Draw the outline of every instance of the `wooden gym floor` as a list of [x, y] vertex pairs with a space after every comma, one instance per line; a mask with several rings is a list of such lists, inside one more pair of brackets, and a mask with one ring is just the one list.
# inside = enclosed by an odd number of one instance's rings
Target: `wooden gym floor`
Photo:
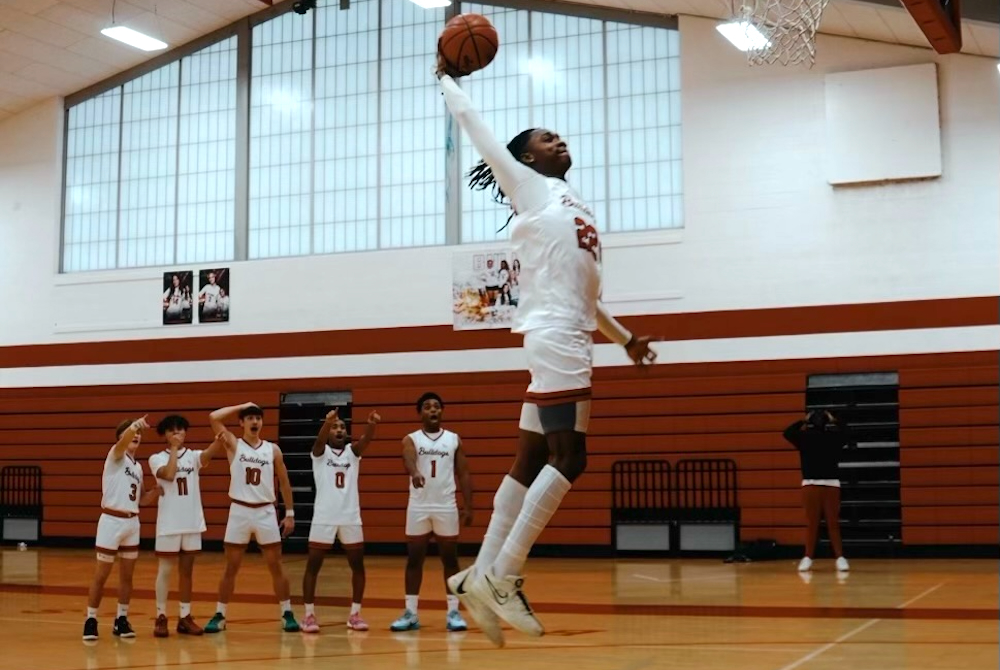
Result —
[[[373, 670], [411, 668], [630, 670], [650, 669], [747, 670], [933, 670], [996, 669], [998, 665], [998, 566], [995, 560], [853, 560], [850, 576], [838, 578], [829, 560], [819, 560], [808, 582], [795, 572], [795, 560], [728, 565], [718, 560], [530, 560], [526, 591], [549, 633], [533, 640], [508, 630], [506, 649], [495, 650], [478, 631], [445, 633], [443, 587], [438, 559], [428, 558], [420, 607], [422, 631], [394, 635], [386, 627], [402, 610], [403, 558], [370, 557], [364, 615], [373, 630], [360, 634], [345, 629], [349, 573], [342, 554], [330, 555], [320, 577], [318, 612], [324, 628], [319, 635], [281, 633], [269, 578], [258, 553], [247, 555], [229, 611], [229, 630], [219, 635], [190, 638], [173, 634], [177, 613], [175, 593], [169, 605], [172, 635], [168, 640], [153, 638], [155, 556], [144, 552], [137, 567], [130, 617], [138, 636], [130, 641], [112, 637], [116, 577], [112, 577], [100, 611], [100, 641], [86, 645], [81, 640], [86, 594], [94, 563], [92, 551], [45, 549], [24, 551], [0, 550], [0, 618], [3, 632], [0, 670], [96, 670], [100, 668], [218, 668], [255, 670], [314, 667]], [[202, 625], [213, 613], [222, 554], [204, 553], [196, 563], [194, 615]], [[293, 594], [300, 594], [304, 556], [285, 557]]]

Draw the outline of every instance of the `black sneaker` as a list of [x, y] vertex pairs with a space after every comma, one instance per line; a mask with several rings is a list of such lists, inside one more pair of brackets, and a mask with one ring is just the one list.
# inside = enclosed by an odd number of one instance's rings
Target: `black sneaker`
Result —
[[83, 641], [96, 641], [98, 638], [98, 623], [96, 618], [92, 617], [86, 619], [83, 631]]
[[115, 619], [113, 629], [113, 635], [124, 638], [135, 638], [135, 633], [126, 616], [120, 616]]

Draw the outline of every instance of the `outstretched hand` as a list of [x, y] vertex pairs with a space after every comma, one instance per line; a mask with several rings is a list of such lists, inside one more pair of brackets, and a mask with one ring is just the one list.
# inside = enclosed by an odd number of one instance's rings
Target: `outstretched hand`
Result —
[[452, 67], [442, 55], [438, 52], [435, 73], [439, 79], [446, 74], [454, 78], [458, 78], [462, 76], [454, 67]]

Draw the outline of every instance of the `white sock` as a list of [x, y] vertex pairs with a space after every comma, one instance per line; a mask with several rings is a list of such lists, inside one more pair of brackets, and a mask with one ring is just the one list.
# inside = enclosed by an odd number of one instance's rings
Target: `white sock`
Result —
[[281, 609], [281, 615], [291, 610], [291, 604], [290, 600], [284, 600], [280, 601], [279, 605]]
[[494, 563], [522, 507], [528, 488], [508, 475], [504, 477], [494, 497], [492, 515], [475, 562], [475, 572], [482, 573]]
[[526, 493], [523, 506], [492, 567], [495, 575], [502, 577], [520, 574], [531, 548], [558, 508], [563, 498], [573, 485], [558, 470], [550, 465], [545, 465]]
[[88, 607], [87, 608], [87, 618], [97, 618], [97, 614], [98, 608]]
[[129, 605], [127, 604], [118, 603], [117, 610], [117, 617], [127, 616], [129, 607]]
[[226, 616], [227, 603], [217, 602], [217, 607], [216, 611], [224, 617]]
[[183, 618], [189, 616], [191, 613], [191, 607], [190, 603], [180, 603], [180, 617]]
[[362, 605], [359, 603], [352, 603], [351, 606], [350, 613], [351, 615], [360, 614]]
[[405, 595], [405, 609], [416, 615], [418, 610], [418, 595]]
[[304, 606], [305, 612], [305, 616], [314, 615], [315, 613], [314, 607], [314, 603], [305, 603]]
[[172, 566], [172, 562], [170, 558], [160, 557], [158, 564], [158, 571], [155, 583], [155, 597], [156, 601], [157, 615], [166, 615], [166, 603], [168, 598], [170, 574]]
[[447, 603], [447, 612], [458, 611], [459, 607], [459, 600], [457, 596], [451, 595], [447, 595], [446, 599]]

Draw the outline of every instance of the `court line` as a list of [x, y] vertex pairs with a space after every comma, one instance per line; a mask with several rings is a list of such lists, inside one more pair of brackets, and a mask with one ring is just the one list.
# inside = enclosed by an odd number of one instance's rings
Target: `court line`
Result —
[[820, 647], [799, 659], [787, 665], [783, 666], [780, 670], [792, 670], [817, 657], [841, 643], [872, 626], [880, 621], [880, 619], [872, 619], [861, 625], [842, 635], [833, 641]]
[[[605, 615], [719, 617], [844, 619], [893, 619], [1000, 620], [1000, 610], [981, 608], [935, 608], [851, 607], [766, 606], [758, 605], [683, 605], [533, 602], [533, 608], [541, 613]], [[87, 595], [89, 588], [85, 586], [0, 584], [0, 592], [60, 595], [82, 597]], [[230, 603], [274, 604], [275, 596], [267, 594], [239, 594], [232, 597]], [[366, 598], [365, 605], [371, 608], [398, 608], [398, 598]], [[324, 606], [349, 607], [351, 598], [316, 596], [316, 604]], [[217, 592], [196, 592], [192, 594], [194, 602], [216, 602]], [[430, 610], [446, 610], [447, 606], [445, 600], [429, 600], [420, 603], [422, 608]], [[155, 594], [152, 589], [134, 589], [132, 595], [136, 599], [154, 600]], [[295, 597], [292, 602], [301, 605], [301, 597]]]
[[633, 574], [632, 577], [658, 583], [683, 583], [701, 581], [732, 581], [737, 577], [733, 574], [719, 575], [714, 576], [679, 578], [659, 578], [641, 574]]
[[935, 586], [930, 588], [913, 598], [897, 606], [898, 609], [902, 609], [926, 596], [940, 588], [948, 582], [941, 582]]

